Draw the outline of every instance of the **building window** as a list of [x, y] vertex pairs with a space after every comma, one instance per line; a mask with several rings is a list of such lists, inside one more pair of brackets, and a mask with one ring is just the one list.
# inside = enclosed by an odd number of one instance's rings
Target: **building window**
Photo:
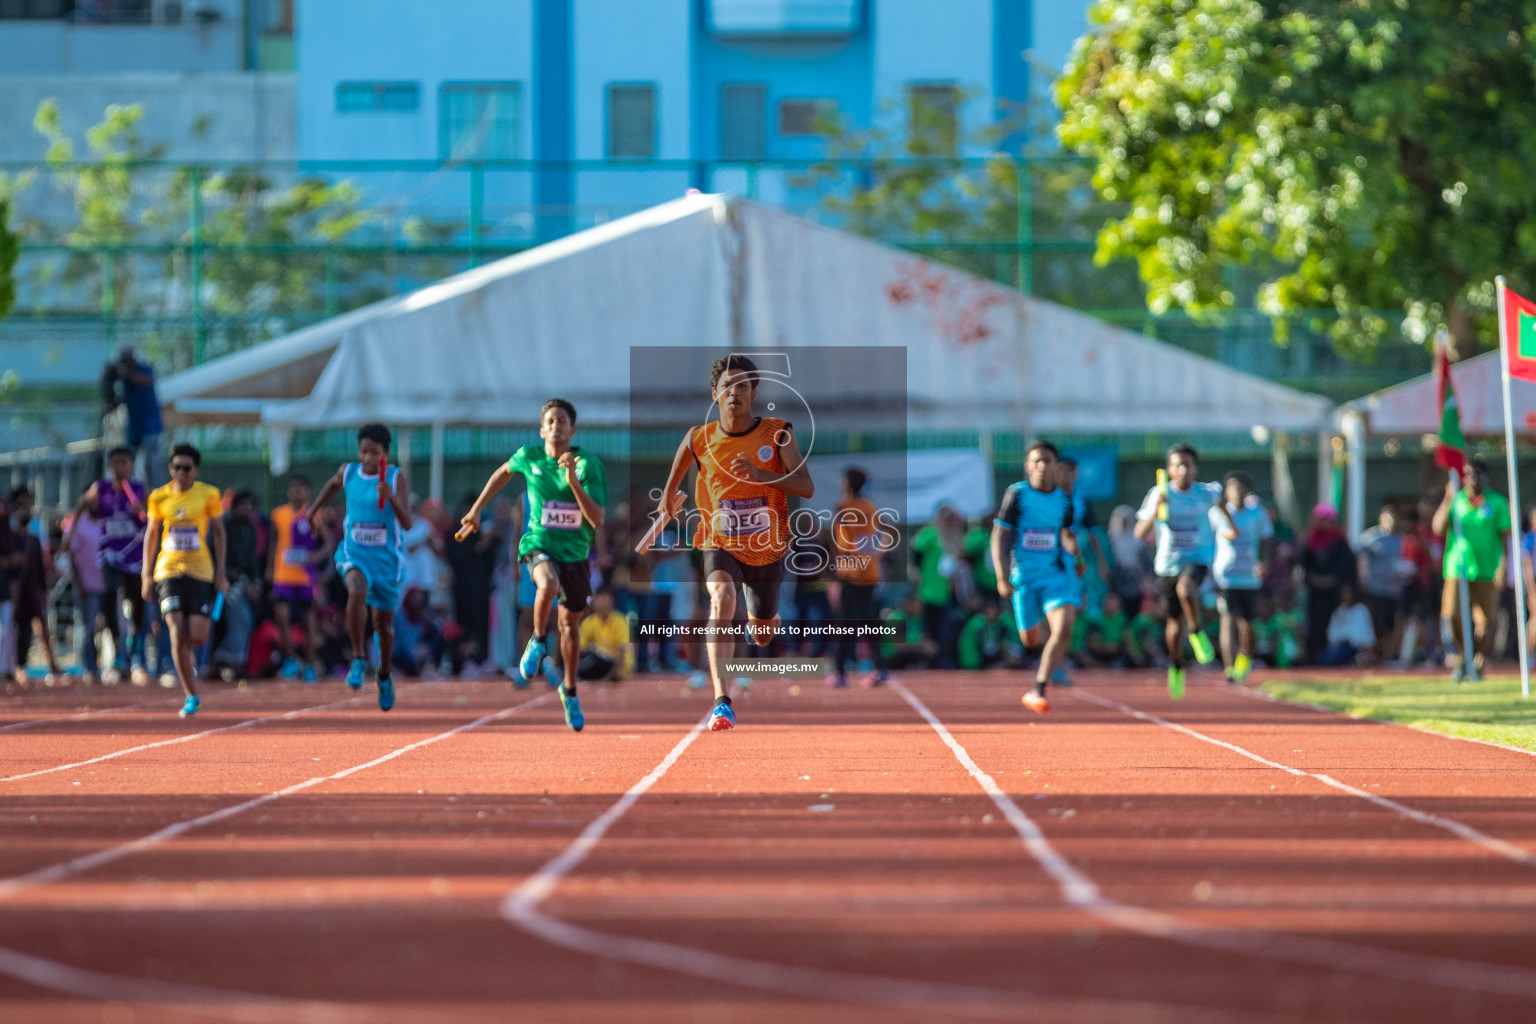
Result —
[[385, 111], [415, 111], [419, 105], [419, 85], [414, 82], [364, 82], [341, 82], [336, 86], [337, 108], [338, 112]]
[[722, 137], [721, 151], [722, 159], [729, 161], [763, 160], [766, 155], [766, 86], [760, 83], [727, 83], [721, 87]]
[[441, 86], [439, 112], [441, 157], [454, 160], [515, 160], [519, 156], [521, 86], [517, 83], [463, 82], [447, 83]]
[[836, 116], [837, 104], [835, 100], [821, 99], [787, 99], [780, 102], [778, 109], [778, 130], [780, 135], [788, 137], [821, 135], [830, 120]]
[[608, 87], [608, 158], [613, 159], [650, 159], [656, 156], [656, 86], [649, 84], [613, 84]]
[[68, 17], [73, 13], [75, 5], [74, 0], [0, 0], [0, 20], [61, 20]]
[[958, 117], [960, 102], [959, 88], [952, 83], [912, 84], [908, 89], [909, 127], [913, 151], [919, 155], [953, 155], [958, 151], [959, 131]]
[[266, 36], [292, 36], [294, 29], [294, 0], [262, 0], [263, 31]]

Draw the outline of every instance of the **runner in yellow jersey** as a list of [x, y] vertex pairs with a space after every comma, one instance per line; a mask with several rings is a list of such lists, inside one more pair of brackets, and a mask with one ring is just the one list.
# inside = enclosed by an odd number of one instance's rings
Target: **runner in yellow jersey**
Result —
[[[784, 561], [790, 541], [787, 495], [810, 498], [815, 488], [788, 421], [755, 415], [752, 408], [759, 377], [756, 365], [747, 357], [733, 354], [716, 360], [711, 369], [711, 390], [720, 418], [689, 430], [676, 452], [657, 514], [676, 515], [682, 507], [677, 493], [690, 467], [698, 467], [695, 498], [701, 518], [692, 542], [703, 552], [711, 625], [724, 626], [734, 622], [737, 590], [744, 590], [749, 631], [755, 644], [766, 644], [779, 625], [778, 608]], [[711, 636], [706, 642], [716, 702], [709, 727], [716, 732], [734, 727], [735, 717], [722, 663], [736, 647], [731, 637]]]
[[219, 489], [195, 480], [200, 466], [200, 452], [188, 443], [175, 446], [169, 462], [173, 482], [154, 490], [148, 497], [143, 556], [143, 596], [147, 603], [157, 594], [162, 617], [169, 630], [174, 663], [186, 696], [180, 715], [185, 718], [197, 713], [202, 704], [195, 692], [195, 648], [207, 642], [211, 611], [217, 596], [227, 590], [225, 563], [227, 549]]

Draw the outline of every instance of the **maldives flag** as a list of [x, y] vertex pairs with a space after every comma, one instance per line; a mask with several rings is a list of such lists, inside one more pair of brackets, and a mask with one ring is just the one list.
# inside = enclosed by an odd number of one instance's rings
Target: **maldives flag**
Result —
[[1465, 440], [1460, 423], [1459, 408], [1450, 371], [1450, 362], [1447, 347], [1442, 344], [1437, 349], [1435, 371], [1440, 419], [1439, 435], [1435, 453], [1436, 465], [1461, 473], [1465, 467]]
[[1503, 290], [1504, 302], [1504, 325], [1507, 335], [1505, 339], [1509, 373], [1512, 378], [1536, 381], [1536, 304], [1515, 293], [1506, 286]]

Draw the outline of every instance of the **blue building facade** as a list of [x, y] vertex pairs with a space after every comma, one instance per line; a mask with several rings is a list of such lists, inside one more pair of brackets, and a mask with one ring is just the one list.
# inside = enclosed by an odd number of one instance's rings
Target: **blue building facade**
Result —
[[825, 126], [834, 120], [854, 130], [879, 126], [902, 135], [916, 103], [953, 123], [937, 142], [961, 155], [981, 156], [998, 146], [965, 143], [977, 130], [1030, 103], [1049, 105], [1048, 82], [1086, 26], [1089, 0], [458, 0], [392, 0], [386, 17], [368, 0], [327, 0], [296, 5], [297, 149], [301, 161], [410, 160], [485, 164], [476, 184], [464, 176], [381, 175], [363, 182], [378, 198], [410, 195], [412, 208], [462, 208], [473, 188], [491, 234], [548, 236], [675, 196], [688, 187], [742, 191], [749, 185], [764, 200], [796, 206], [795, 167], [826, 156]]

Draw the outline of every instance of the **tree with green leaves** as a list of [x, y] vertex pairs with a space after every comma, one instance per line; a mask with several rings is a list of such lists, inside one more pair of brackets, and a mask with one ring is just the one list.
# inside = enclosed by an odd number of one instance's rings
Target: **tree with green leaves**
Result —
[[4, 317], [13, 306], [15, 299], [14, 269], [19, 255], [19, 242], [16, 235], [9, 229], [10, 211], [10, 201], [8, 195], [0, 194], [0, 318]]
[[[284, 187], [257, 169], [237, 167], [208, 172], [186, 165], [168, 173], [152, 163], [163, 156], [163, 147], [147, 145], [138, 134], [142, 105], [108, 106], [102, 121], [85, 131], [89, 159], [80, 160], [53, 101], [43, 102], [33, 124], [48, 143], [46, 159], [51, 179], [72, 199], [73, 217], [62, 223], [57, 216], [35, 216], [20, 226], [28, 239], [63, 242], [69, 249], [53, 261], [40, 261], [38, 286], [69, 298], [72, 292], [106, 292], [113, 316], [167, 318], [164, 328], [141, 340], [152, 357], [175, 366], [187, 363], [184, 320], [193, 306], [191, 258], [199, 250], [202, 307], [208, 319], [233, 318], [222, 328], [233, 336], [216, 340], [207, 355], [261, 340], [284, 323], [259, 319], [319, 310], [325, 301], [320, 292], [326, 252], [295, 253], [301, 243], [337, 244], [356, 234], [372, 219], [355, 184], [304, 177]], [[351, 306], [388, 294], [386, 287], [364, 285], [351, 289]], [[345, 267], [337, 273], [355, 281], [367, 278], [369, 267]], [[200, 211], [201, 223], [194, 228], [193, 205]], [[153, 247], [168, 244], [177, 247], [168, 252]]]
[[1057, 88], [1063, 143], [1096, 163], [1092, 184], [1107, 201], [1129, 204], [1129, 211], [1106, 221], [1098, 235], [1098, 261], [1135, 259], [1154, 313], [1178, 307], [1194, 314], [1234, 306], [1234, 266], [1258, 278], [1258, 306], [1281, 319], [1325, 307], [1333, 312], [1332, 339], [1341, 352], [1367, 354], [1402, 321], [1405, 336], [1420, 341], [1446, 326], [1463, 354], [1476, 350], [1494, 315], [1493, 276], [1504, 272], [1516, 288], [1536, 286], [1536, 79], [1536, 0], [1484, 3], [1461, 0], [1098, 0]]
[[[964, 110], [975, 98], [957, 90], [952, 108], [940, 109], [917, 93], [902, 112], [888, 104], [871, 128], [852, 129], [844, 118], [822, 116], [815, 127], [826, 142], [826, 158], [791, 183], [823, 193], [820, 204], [837, 226], [881, 241], [909, 246], [926, 256], [1008, 284], [1027, 279], [1032, 292], [1073, 306], [1110, 307], [1137, 305], [1143, 300], [1133, 274], [1093, 269], [1075, 248], [1089, 244], [1096, 226], [1094, 204], [1085, 200], [1089, 170], [1082, 160], [1041, 153], [1033, 144], [1046, 129], [1028, 110], [1018, 110], [995, 122], [970, 127]], [[1020, 275], [1015, 249], [1024, 233], [1031, 246], [1029, 274]], [[1021, 152], [1004, 151], [1005, 140], [1025, 138]], [[1025, 219], [1020, 217], [1020, 196], [1029, 196]], [[1027, 176], [1020, 180], [1021, 161], [1029, 159]]]

